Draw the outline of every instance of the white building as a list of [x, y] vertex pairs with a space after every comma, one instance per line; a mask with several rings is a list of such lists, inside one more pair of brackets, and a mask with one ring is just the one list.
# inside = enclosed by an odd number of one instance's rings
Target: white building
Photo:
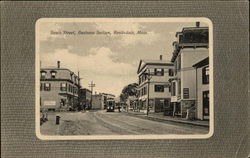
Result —
[[196, 104], [197, 104], [196, 113], [196, 118], [203, 120], [208, 120], [209, 118], [209, 59], [208, 57], [204, 59], [193, 65], [196, 69], [196, 90], [197, 99]]
[[172, 88], [171, 93], [171, 101], [174, 105], [174, 109], [173, 114], [178, 116], [185, 117], [187, 116], [187, 111], [191, 111], [195, 116], [196, 106], [196, 97], [197, 99], [196, 92], [196, 70], [193, 66], [194, 64], [207, 57], [208, 57], [208, 27], [200, 27], [198, 22], [196, 27], [189, 27], [183, 28], [182, 32], [177, 32], [176, 36], [178, 41], [173, 43], [174, 49], [173, 55], [171, 61], [175, 64], [174, 78], [170, 79]]
[[[170, 106], [170, 100], [171, 96], [169, 87], [170, 87], [169, 79], [170, 77], [173, 73], [173, 64], [170, 62], [162, 59], [162, 56], [160, 56], [160, 60], [142, 60], [140, 61], [137, 73], [139, 78], [138, 95], [139, 106], [140, 110], [147, 110], [148, 104], [148, 96], [149, 98], [149, 106], [150, 112], [162, 112], [164, 108]], [[150, 77], [150, 82], [148, 79], [148, 73]]]

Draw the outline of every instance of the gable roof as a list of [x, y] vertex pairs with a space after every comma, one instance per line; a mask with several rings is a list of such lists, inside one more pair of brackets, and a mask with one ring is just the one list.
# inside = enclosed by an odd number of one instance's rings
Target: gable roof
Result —
[[140, 60], [137, 72], [139, 74], [142, 69], [147, 65], [160, 65], [169, 66], [173, 66], [173, 63], [169, 62], [171, 61], [163, 60]]
[[191, 67], [199, 68], [209, 64], [209, 57], [206, 58], [198, 62]]

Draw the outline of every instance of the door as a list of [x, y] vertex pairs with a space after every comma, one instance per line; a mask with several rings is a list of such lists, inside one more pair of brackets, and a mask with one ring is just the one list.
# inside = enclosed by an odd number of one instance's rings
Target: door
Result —
[[203, 119], [208, 120], [209, 118], [209, 91], [203, 91]]

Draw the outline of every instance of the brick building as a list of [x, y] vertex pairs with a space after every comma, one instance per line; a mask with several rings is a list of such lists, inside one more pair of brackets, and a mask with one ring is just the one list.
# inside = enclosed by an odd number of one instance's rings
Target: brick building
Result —
[[91, 97], [92, 93], [89, 89], [85, 88], [80, 88], [79, 90], [78, 97], [79, 95], [79, 100], [80, 110], [86, 109], [90, 109], [91, 107]]

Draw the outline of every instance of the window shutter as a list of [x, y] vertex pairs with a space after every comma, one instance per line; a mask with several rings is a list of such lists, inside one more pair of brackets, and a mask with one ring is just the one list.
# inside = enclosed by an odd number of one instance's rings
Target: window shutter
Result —
[[154, 75], [158, 74], [157, 73], [157, 69], [155, 67], [154, 71]]
[[164, 69], [161, 69], [161, 75], [164, 76]]

